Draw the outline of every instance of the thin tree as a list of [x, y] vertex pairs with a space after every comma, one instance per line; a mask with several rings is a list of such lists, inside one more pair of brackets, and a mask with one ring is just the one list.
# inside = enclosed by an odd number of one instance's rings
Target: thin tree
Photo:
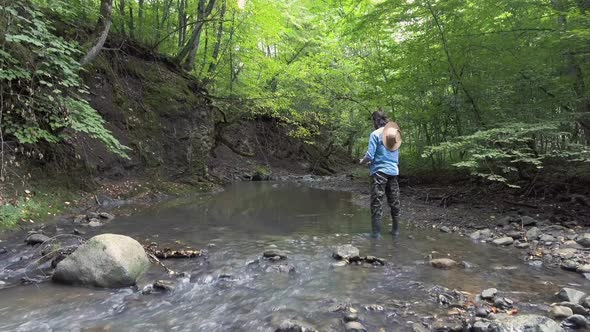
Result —
[[93, 61], [102, 49], [107, 38], [112, 24], [112, 12], [113, 0], [101, 0], [100, 14], [96, 29], [97, 32], [99, 32], [98, 37], [94, 46], [92, 47], [81, 61], [81, 65], [85, 65]]

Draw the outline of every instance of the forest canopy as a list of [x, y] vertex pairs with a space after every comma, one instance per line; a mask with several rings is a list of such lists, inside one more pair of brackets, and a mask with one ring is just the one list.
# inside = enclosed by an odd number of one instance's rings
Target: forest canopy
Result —
[[[353, 157], [362, 154], [370, 128], [369, 114], [380, 107], [401, 125], [404, 136], [403, 162], [410, 165], [439, 167], [453, 163], [488, 179], [502, 181], [540, 169], [553, 158], [574, 163], [589, 163], [590, 121], [590, 2], [586, 0], [251, 0], [38, 0], [17, 4], [4, 0], [0, 22], [4, 32], [0, 53], [2, 68], [2, 137], [15, 137], [22, 143], [59, 140], [60, 128], [68, 127], [88, 132], [106, 143], [114, 151], [124, 155], [125, 149], [102, 126], [102, 121], [89, 109], [83, 95], [86, 91], [77, 74], [101, 52], [101, 38], [134, 41], [165, 55], [200, 81], [216, 99], [217, 104], [231, 114], [246, 116], [271, 115], [292, 125], [292, 135], [311, 141], [316, 135], [327, 135]], [[33, 72], [21, 51], [24, 45], [33, 45], [34, 58], [46, 66]], [[23, 94], [29, 101], [15, 97]]]

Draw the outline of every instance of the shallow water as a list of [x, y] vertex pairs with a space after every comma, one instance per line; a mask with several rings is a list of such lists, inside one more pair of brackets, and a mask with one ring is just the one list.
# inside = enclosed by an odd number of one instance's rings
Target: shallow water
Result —
[[[176, 290], [168, 294], [144, 295], [131, 289], [105, 290], [60, 286], [49, 282], [0, 290], [0, 331], [43, 331], [273, 331], [284, 319], [294, 319], [308, 324], [319, 330], [343, 331], [342, 312], [333, 312], [340, 304], [358, 307], [362, 323], [371, 331], [383, 328], [388, 331], [409, 329], [409, 322], [418, 321], [425, 316], [445, 315], [448, 309], [439, 305], [429, 290], [438, 285], [475, 294], [486, 288], [497, 287], [503, 295], [516, 300], [516, 306], [523, 312], [541, 312], [547, 308], [528, 303], [548, 305], [556, 300], [552, 293], [571, 282], [580, 290], [590, 290], [590, 283], [576, 274], [523, 265], [521, 251], [476, 244], [459, 236], [412, 227], [412, 219], [402, 230], [402, 236], [396, 240], [386, 236], [378, 241], [367, 237], [370, 227], [368, 210], [355, 207], [350, 193], [318, 190], [299, 185], [280, 183], [239, 183], [212, 197], [203, 196], [162, 204], [128, 217], [119, 217], [101, 228], [101, 232], [126, 234], [146, 243], [156, 241], [162, 246], [208, 248], [206, 257], [189, 260], [164, 261], [171, 269], [190, 273], [191, 277], [179, 280]], [[349, 243], [357, 246], [362, 254], [385, 258], [389, 262], [385, 267], [361, 266], [332, 267], [331, 247]], [[295, 266], [296, 273], [282, 275], [271, 268], [274, 263], [263, 260], [252, 264], [270, 244], [290, 252], [286, 263]], [[472, 267], [465, 269], [439, 270], [423, 264], [429, 254], [468, 262]], [[154, 265], [140, 284], [166, 277], [161, 268]], [[382, 306], [384, 311], [364, 309], [373, 303]]]

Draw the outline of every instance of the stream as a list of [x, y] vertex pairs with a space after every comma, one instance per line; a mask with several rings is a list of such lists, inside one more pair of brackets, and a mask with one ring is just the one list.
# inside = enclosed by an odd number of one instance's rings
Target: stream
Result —
[[[557, 302], [553, 293], [570, 284], [581, 290], [590, 290], [590, 281], [555, 269], [525, 265], [519, 251], [474, 243], [457, 235], [412, 227], [413, 220], [406, 220], [399, 238], [369, 239], [370, 212], [352, 203], [352, 193], [313, 189], [304, 185], [266, 182], [248, 182], [231, 185], [219, 194], [196, 196], [162, 203], [129, 216], [120, 216], [93, 232], [122, 234], [131, 236], [143, 243], [157, 242], [160, 246], [201, 248], [207, 250], [206, 256], [194, 259], [164, 260], [165, 265], [176, 271], [189, 273], [190, 277], [179, 278], [174, 291], [168, 293], [144, 295], [134, 289], [106, 290], [58, 285], [50, 282], [0, 289], [0, 331], [274, 331], [285, 320], [297, 321], [321, 331], [343, 331], [341, 307], [352, 306], [358, 309], [360, 320], [368, 331], [412, 330], [411, 323], [448, 314], [449, 308], [438, 304], [434, 289], [447, 288], [475, 294], [494, 286], [504, 296], [512, 299], [520, 312], [545, 314], [550, 303]], [[361, 255], [373, 255], [387, 260], [386, 266], [356, 265], [334, 267], [331, 255], [334, 245], [352, 244], [360, 249]], [[429, 255], [467, 262], [467, 267], [441, 271], [426, 264]], [[288, 252], [288, 260], [275, 263], [260, 258], [263, 251], [272, 245]], [[154, 264], [140, 282], [139, 287], [167, 277], [162, 268]], [[281, 273], [272, 267], [278, 264], [288, 264], [296, 268], [294, 273]]]

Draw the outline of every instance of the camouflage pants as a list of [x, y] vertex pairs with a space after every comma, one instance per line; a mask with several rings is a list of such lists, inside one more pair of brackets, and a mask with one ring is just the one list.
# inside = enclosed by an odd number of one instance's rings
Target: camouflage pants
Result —
[[371, 190], [371, 213], [372, 217], [371, 221], [372, 225], [372, 234], [375, 236], [379, 235], [381, 231], [381, 227], [383, 216], [383, 207], [385, 199], [386, 198], [391, 211], [392, 218], [399, 216], [400, 210], [400, 200], [399, 198], [400, 194], [397, 176], [390, 176], [380, 172], [376, 172], [372, 177]]

